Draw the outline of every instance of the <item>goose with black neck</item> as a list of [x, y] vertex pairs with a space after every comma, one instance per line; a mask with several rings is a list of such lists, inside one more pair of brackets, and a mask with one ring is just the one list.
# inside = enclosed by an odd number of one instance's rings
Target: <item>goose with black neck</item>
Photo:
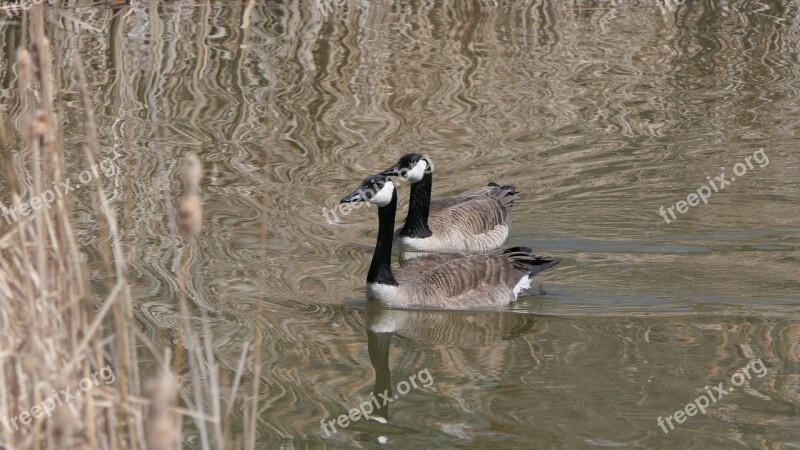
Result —
[[508, 236], [511, 223], [511, 213], [517, 191], [511, 186], [501, 186], [495, 183], [490, 183], [486, 186], [466, 191], [456, 196], [432, 200], [433, 167], [428, 157], [415, 153], [409, 153], [400, 158], [397, 164], [381, 173], [387, 176], [399, 176], [411, 182], [409, 209], [405, 222], [398, 234], [399, 241], [404, 247], [419, 251], [432, 252], [471, 252], [492, 250], [501, 246]]
[[414, 259], [395, 270], [391, 268], [391, 257], [397, 202], [397, 194], [393, 182], [383, 174], [367, 177], [355, 191], [340, 201], [344, 202], [369, 202], [378, 206], [379, 228], [375, 249], [367, 276], [367, 298], [392, 307], [409, 308], [466, 309], [507, 306], [523, 295], [529, 295], [532, 278], [537, 274], [557, 264], [559, 259], [534, 255], [529, 247], [520, 247], [480, 254], [433, 254]]

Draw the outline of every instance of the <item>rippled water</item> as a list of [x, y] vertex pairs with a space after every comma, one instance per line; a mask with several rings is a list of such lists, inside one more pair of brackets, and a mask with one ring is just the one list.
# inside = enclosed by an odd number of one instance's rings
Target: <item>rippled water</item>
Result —
[[[262, 341], [259, 443], [265, 448], [377, 446], [432, 448], [731, 447], [790, 448], [800, 446], [800, 139], [796, 136], [800, 120], [800, 10], [795, 2], [689, 2], [670, 11], [653, 1], [379, 2], [364, 1], [163, 3], [155, 0], [117, 9], [104, 5], [50, 11], [59, 93], [67, 107], [62, 117], [68, 148], [80, 149], [84, 136], [69, 60], [78, 51], [88, 64], [103, 148], [120, 166], [120, 175], [109, 181], [129, 252], [136, 315], [154, 346], [174, 347], [177, 306], [175, 220], [181, 190], [176, 169], [182, 156], [196, 150], [204, 164], [205, 221], [201, 239], [191, 250], [192, 301], [209, 311], [220, 363], [232, 373], [256, 336]], [[461, 312], [382, 311], [366, 307], [363, 286], [377, 227], [374, 207], [325, 216], [366, 175], [385, 168], [407, 151], [424, 152], [435, 162], [434, 197], [498, 181], [519, 188], [509, 245], [528, 245], [563, 262], [539, 278], [543, 293], [506, 310]], [[768, 370], [666, 435], [655, 418], [669, 415], [758, 358]], [[361, 420], [329, 436], [319, 427], [379, 392], [427, 369], [433, 384], [410, 390], [379, 412], [389, 423]], [[2, 93], [6, 132], [15, 136], [33, 105], [14, 97], [13, 51], [28, 40], [18, 21], [4, 22]], [[760, 149], [770, 159], [668, 224], [659, 214], [708, 182]], [[96, 242], [102, 235], [91, 215], [77, 215], [87, 259], [103, 273]], [[77, 211], [90, 211], [88, 192], [74, 196]], [[409, 185], [400, 183], [401, 206], [406, 200]]]

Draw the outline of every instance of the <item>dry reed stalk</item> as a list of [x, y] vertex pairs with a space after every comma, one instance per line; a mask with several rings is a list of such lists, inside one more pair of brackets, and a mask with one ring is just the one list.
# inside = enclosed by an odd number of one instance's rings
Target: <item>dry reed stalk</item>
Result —
[[[3, 328], [1, 339], [6, 349], [0, 379], [5, 383], [2, 408], [13, 416], [38, 404], [55, 389], [76, 388], [78, 378], [90, 376], [92, 367], [103, 366], [102, 342], [105, 338], [101, 317], [96, 318], [94, 330], [87, 324], [92, 306], [76, 239], [69, 218], [69, 203], [60, 197], [50, 208], [35, 208], [30, 217], [17, 221], [2, 239], [7, 245], [0, 248], [5, 285], [9, 286], [8, 301], [2, 302], [0, 315], [7, 323], [20, 325]], [[37, 83], [42, 103], [24, 133], [29, 151], [29, 170], [32, 175], [30, 185], [24, 176], [10, 177], [13, 205], [19, 212], [21, 192], [37, 199], [63, 176], [63, 151], [53, 115], [49, 42], [44, 34], [44, 5], [37, 5], [32, 12], [33, 54], [22, 49], [18, 54], [19, 92], [25, 94], [33, 77]], [[70, 404], [58, 407], [49, 420], [38, 420], [9, 434], [4, 433], [0, 446], [11, 448], [60, 448], [64, 446], [98, 448], [118, 448], [124, 440], [126, 448], [138, 448], [137, 442], [143, 442], [143, 433], [132, 434], [132, 427], [123, 437], [115, 427], [95, 428], [99, 420], [94, 395], [86, 395]], [[121, 257], [113, 219], [101, 183], [95, 186], [101, 208], [116, 242], [115, 266], [117, 270], [120, 298], [129, 300], [124, 261]], [[87, 116], [87, 158], [93, 165], [93, 154], [88, 150], [97, 148], [87, 91], [83, 80], [84, 112]], [[127, 423], [141, 422], [134, 412], [127, 412]], [[123, 382], [115, 386], [123, 400], [127, 385]], [[121, 412], [127, 410], [125, 402], [111, 406]], [[74, 415], [74, 411], [84, 411], [84, 417]], [[12, 174], [13, 170], [9, 164], [5, 172]], [[111, 304], [118, 292], [112, 292]]]
[[[79, 379], [91, 375], [93, 369], [108, 364], [114, 368], [116, 382], [55, 409], [52, 416], [13, 433], [0, 435], [0, 448], [100, 448], [107, 449], [181, 448], [182, 416], [190, 416], [199, 432], [203, 448], [229, 448], [232, 443], [222, 411], [231, 412], [251, 345], [244, 346], [232, 390], [223, 393], [209, 318], [205, 308], [199, 308], [201, 330], [196, 332], [188, 302], [190, 266], [202, 226], [202, 168], [196, 155], [188, 156], [181, 171], [186, 187], [180, 210], [179, 228], [184, 240], [178, 274], [180, 313], [193, 400], [185, 397], [186, 409], [180, 408], [173, 375], [168, 370], [170, 362], [143, 337], [133, 316], [127, 261], [114, 210], [102, 182], [95, 182], [91, 191], [95, 216], [103, 223], [100, 250], [109, 282], [105, 298], [94, 298], [71, 218], [71, 199], [59, 196], [49, 209], [42, 208], [0, 233], [0, 298], [0, 334], [0, 413], [12, 415], [36, 405], [54, 389], [76, 388]], [[54, 77], [50, 44], [45, 32], [45, 5], [36, 5], [23, 21], [23, 29], [31, 22], [31, 52], [20, 50], [17, 65], [20, 97], [33, 106], [39, 98], [38, 109], [24, 131], [28, 150], [8, 157], [15, 160], [0, 165], [8, 177], [13, 207], [19, 212], [22, 198], [38, 196], [67, 177], [63, 137], [58, 124], [66, 106], [53, 85], [60, 86], [60, 76]], [[82, 108], [85, 136], [83, 159], [86, 166], [95, 167], [99, 158], [99, 138], [87, 81], [79, 54], [73, 54], [72, 67]], [[141, 396], [138, 345], [152, 353], [162, 370]], [[255, 436], [258, 383], [254, 385], [248, 434]], [[0, 126], [0, 145], [8, 145], [5, 130]]]
[[[260, 329], [255, 328], [254, 358], [253, 365], [254, 369], [253, 384], [251, 392], [251, 403], [249, 407], [249, 416], [246, 416], [246, 449], [255, 450], [258, 412], [258, 399], [261, 377], [261, 352], [263, 336]], [[258, 282], [263, 283], [262, 291], [266, 297], [270, 294], [266, 284], [268, 265], [267, 243], [269, 224], [268, 206], [269, 192], [269, 183], [266, 175], [269, 174], [269, 150], [274, 148], [272, 132], [264, 141], [265, 152], [262, 212], [260, 243], [264, 251], [261, 258], [261, 275]], [[275, 104], [275, 96], [276, 88], [273, 83], [276, 78], [272, 66], [268, 64], [265, 70], [272, 87], [268, 90], [266, 102], [269, 111], [265, 117], [265, 129], [273, 131], [274, 123], [273, 108]], [[258, 303], [257, 316], [261, 317], [264, 313], [263, 303]], [[268, 50], [268, 58], [272, 61], [276, 60], [269, 45]]]
[[[201, 415], [205, 416], [205, 400], [215, 401], [213, 397], [209, 398], [205, 395], [201, 379], [210, 379], [213, 389], [215, 378], [213, 374], [215, 366], [209, 356], [210, 352], [206, 352], [205, 362], [199, 346], [210, 347], [209, 336], [206, 332], [202, 339], [195, 335], [189, 310], [187, 296], [189, 281], [189, 267], [191, 246], [202, 228], [202, 202], [199, 196], [202, 167], [198, 157], [193, 154], [188, 154], [181, 163], [181, 174], [184, 184], [184, 190], [185, 194], [181, 202], [179, 222], [179, 229], [185, 240], [185, 244], [181, 251], [181, 261], [178, 272], [179, 306], [183, 326], [184, 344], [186, 348], [194, 397], [195, 407]], [[201, 444], [204, 450], [211, 449], [211, 441], [205, 420], [195, 420], [201, 439]], [[215, 414], [212, 420], [216, 434], [219, 423], [219, 417]], [[201, 306], [202, 322], [206, 322], [205, 311]], [[221, 445], [220, 437], [217, 433], [217, 444]]]
[[[183, 320], [190, 371], [192, 377], [196, 407], [203, 416], [206, 403], [210, 403], [213, 434], [207, 430], [204, 421], [196, 422], [201, 433], [201, 441], [204, 448], [213, 442], [216, 448], [226, 448], [226, 436], [222, 427], [222, 407], [220, 401], [223, 396], [220, 389], [219, 368], [214, 355], [213, 342], [207, 311], [204, 306], [199, 307], [201, 330], [201, 335], [197, 335], [193, 332], [188, 308], [187, 294], [189, 285], [190, 261], [198, 262], [196, 258], [190, 258], [191, 250], [197, 247], [196, 240], [202, 228], [202, 217], [203, 211], [200, 186], [202, 178], [202, 165], [196, 154], [190, 153], [182, 161], [180, 171], [184, 186], [184, 196], [181, 202], [179, 222], [179, 229], [186, 243], [181, 251], [181, 262], [178, 275], [181, 316]], [[208, 380], [207, 389], [199, 383], [199, 379]]]
[[[127, 268], [116, 223], [116, 217], [101, 182], [95, 184], [95, 191], [99, 199], [99, 208], [98, 215], [105, 216], [105, 222], [108, 227], [114, 254], [114, 267], [116, 282], [115, 287], [119, 294], [114, 304], [114, 321], [117, 340], [117, 364], [116, 369], [120, 396], [121, 408], [127, 408], [129, 392], [129, 371], [136, 366], [131, 359], [133, 346], [130, 338], [129, 325], [132, 321], [132, 313], [130, 305], [130, 295], [127, 279]], [[87, 136], [84, 151], [87, 162], [89, 167], [96, 167], [99, 147], [95, 122], [88, 89], [88, 85], [80, 56], [76, 54], [73, 60], [73, 65], [83, 106], [84, 124]], [[144, 441], [144, 433], [141, 425], [129, 417], [126, 421], [129, 435], [138, 436], [140, 441]], [[89, 410], [88, 414], [93, 418], [93, 411]]]

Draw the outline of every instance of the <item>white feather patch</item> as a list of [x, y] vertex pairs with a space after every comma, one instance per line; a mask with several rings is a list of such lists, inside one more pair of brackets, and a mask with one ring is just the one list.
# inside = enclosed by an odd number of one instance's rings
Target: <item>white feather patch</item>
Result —
[[407, 180], [413, 183], [420, 181], [423, 177], [428, 166], [426, 160], [420, 159], [413, 169], [407, 172], [405, 176]]
[[481, 235], [474, 235], [463, 231], [455, 227], [452, 228], [443, 233], [435, 231], [432, 236], [425, 238], [421, 238], [403, 237], [398, 240], [406, 249], [428, 252], [477, 252], [491, 250], [501, 246], [508, 236], [509, 229], [507, 225], [498, 225], [493, 229]]
[[387, 205], [391, 202], [392, 196], [394, 189], [394, 184], [390, 181], [386, 181], [385, 185], [368, 201], [381, 207]]
[[389, 285], [377, 283], [367, 283], [367, 298], [371, 300], [376, 300], [384, 304], [392, 305], [402, 303], [402, 296], [398, 286]]
[[[417, 251], [408, 251], [404, 250], [401, 254], [403, 261], [401, 262], [405, 262], [416, 258], [433, 254], [433, 252]], [[411, 238], [407, 238], [405, 239], [409, 239]]]
[[524, 289], [529, 289], [531, 284], [532, 278], [530, 275], [524, 275], [518, 282], [515, 286], [513, 291], [515, 298], [518, 298]]

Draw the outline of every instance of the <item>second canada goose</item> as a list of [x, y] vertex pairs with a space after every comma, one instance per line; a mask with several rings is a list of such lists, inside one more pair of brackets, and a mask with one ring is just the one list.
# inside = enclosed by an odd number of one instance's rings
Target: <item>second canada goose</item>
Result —
[[484, 254], [438, 254], [424, 256], [410, 261], [393, 271], [391, 267], [391, 258], [397, 202], [397, 195], [393, 182], [383, 174], [367, 177], [355, 191], [342, 199], [342, 203], [365, 201], [378, 205], [379, 227], [377, 241], [367, 277], [367, 298], [392, 307], [409, 307], [459, 309], [506, 306], [527, 293], [533, 276], [557, 264], [559, 259], [536, 256], [527, 247], [516, 247]]
[[516, 192], [512, 186], [503, 186], [493, 183], [483, 187], [467, 191], [452, 197], [431, 200], [432, 182], [432, 166], [427, 157], [413, 152], [400, 158], [397, 164], [381, 173], [388, 176], [398, 175], [412, 183], [407, 218], [398, 236], [400, 242], [406, 247], [419, 251], [440, 252], [471, 252], [492, 250], [501, 246], [508, 236], [511, 223], [511, 213]]

